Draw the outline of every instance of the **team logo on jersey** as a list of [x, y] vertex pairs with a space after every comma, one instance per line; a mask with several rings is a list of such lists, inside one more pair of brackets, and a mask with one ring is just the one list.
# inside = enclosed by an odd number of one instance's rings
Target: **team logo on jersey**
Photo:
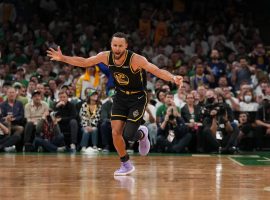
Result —
[[121, 85], [125, 85], [129, 84], [129, 80], [128, 76], [125, 75], [125, 74], [117, 72], [115, 72], [114, 75], [114, 77], [119, 84]]
[[137, 110], [136, 109], [133, 113], [133, 117], [135, 118], [139, 115], [139, 111]]

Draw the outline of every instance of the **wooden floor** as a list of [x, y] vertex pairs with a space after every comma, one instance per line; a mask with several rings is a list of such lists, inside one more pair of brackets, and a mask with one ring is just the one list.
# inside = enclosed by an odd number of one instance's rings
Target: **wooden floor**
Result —
[[119, 200], [138, 199], [144, 199], [148, 200], [153, 199], [203, 199], [207, 200], [214, 199], [236, 199], [250, 200], [265, 199], [270, 199], [270, 167], [264, 166], [241, 166], [226, 156], [209, 156], [205, 157], [189, 156], [172, 156], [168, 155], [164, 156], [151, 155], [146, 157], [134, 156], [131, 157], [136, 169], [132, 176], [122, 177], [113, 177], [114, 170], [119, 167], [119, 162], [116, 154], [110, 155], [83, 155], [55, 154], [51, 155], [41, 154], [32, 155], [16, 154], [0, 154], [0, 199], [16, 199], [39, 200], [44, 199], [48, 200], [55, 199], [59, 200], [76, 199], [88, 200], [89, 199], [115, 199]]

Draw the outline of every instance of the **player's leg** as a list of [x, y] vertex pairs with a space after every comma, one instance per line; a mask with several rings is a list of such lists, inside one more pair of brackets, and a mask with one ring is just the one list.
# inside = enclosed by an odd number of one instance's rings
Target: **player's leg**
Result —
[[120, 158], [125, 156], [126, 154], [126, 147], [125, 142], [122, 135], [123, 133], [124, 126], [125, 122], [121, 120], [112, 120], [111, 123], [112, 127], [112, 131], [113, 143], [118, 154]]
[[125, 146], [125, 142], [122, 135], [125, 122], [120, 120], [112, 120], [112, 129], [113, 141], [115, 148], [117, 151], [121, 161], [121, 165], [119, 169], [114, 172], [115, 177], [116, 176], [120, 176], [127, 175], [131, 173], [135, 170], [135, 168], [131, 163], [129, 159], [129, 155], [127, 154]]
[[137, 121], [138, 122], [127, 121], [126, 124], [124, 132], [124, 137], [129, 141], [139, 141], [139, 153], [144, 156], [147, 155], [150, 149], [150, 142], [148, 136], [148, 129], [146, 126], [142, 125], [139, 124], [141, 124], [141, 120]]
[[141, 155], [147, 155], [150, 149], [150, 142], [148, 138], [148, 130], [146, 126], [141, 125], [142, 123], [145, 110], [146, 105], [147, 107], [147, 102], [148, 102], [146, 93], [136, 95], [134, 95], [130, 101], [129, 110], [127, 120], [124, 131], [124, 137], [129, 141], [139, 141], [139, 151]]

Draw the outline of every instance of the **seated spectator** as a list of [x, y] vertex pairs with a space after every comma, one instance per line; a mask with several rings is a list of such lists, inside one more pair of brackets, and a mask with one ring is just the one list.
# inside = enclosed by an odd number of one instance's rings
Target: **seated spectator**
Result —
[[45, 84], [39, 83], [36, 85], [36, 90], [40, 92], [41, 98], [42, 101], [46, 102], [50, 109], [53, 109], [54, 103], [49, 96], [45, 95]]
[[15, 150], [15, 146], [13, 145], [17, 145], [19, 143], [24, 129], [23, 128], [24, 115], [24, 111], [22, 103], [16, 100], [16, 92], [14, 88], [10, 87], [7, 91], [7, 100], [2, 103], [1, 103], [0, 107], [1, 111], [0, 116], [1, 123], [6, 123], [8, 128], [9, 126], [9, 136], [4, 138], [0, 142], [0, 149], [2, 149], [6, 147], [13, 147], [9, 150], [13, 151]]
[[[203, 63], [200, 63], [196, 64], [196, 68], [195, 75], [191, 77], [190, 78], [190, 84], [192, 89], [195, 90], [201, 85], [210, 85], [210, 83], [214, 83], [215, 81], [215, 79], [212, 73], [211, 69], [210, 69], [202, 64]], [[204, 72], [208, 71], [207, 72], [207, 73]]]
[[69, 102], [67, 93], [63, 91], [58, 92], [59, 100], [56, 104], [54, 111], [58, 114], [60, 119], [62, 119], [58, 122], [60, 129], [60, 130], [64, 135], [66, 144], [70, 144], [70, 150], [72, 153], [76, 152], [76, 148], [78, 132], [78, 123], [76, 119], [77, 115], [76, 109], [75, 105]]
[[270, 96], [264, 96], [263, 98], [263, 102], [261, 103], [259, 108], [257, 112], [256, 118], [256, 122], [257, 126], [255, 133], [256, 143], [256, 148], [257, 150], [261, 150], [263, 146], [263, 137], [265, 136], [269, 136], [270, 134]]
[[185, 148], [189, 145], [190, 142], [192, 137], [188, 130], [187, 126], [185, 125], [185, 121], [180, 116], [180, 114], [175, 106], [171, 106], [167, 108], [166, 113], [164, 119], [161, 124], [162, 125], [158, 128], [157, 145], [157, 151], [160, 152], [177, 153], [184, 152]]
[[247, 84], [251, 84], [251, 78], [252, 72], [255, 70], [250, 66], [249, 66], [247, 61], [245, 57], [239, 59], [239, 65], [233, 68], [232, 71], [232, 75], [231, 80], [235, 87], [235, 90], [239, 90], [241, 82], [245, 81]]
[[246, 112], [256, 112], [258, 109], [259, 105], [255, 100], [255, 98], [252, 92], [253, 91], [245, 91], [243, 94], [243, 101], [240, 101], [239, 106], [239, 111]]
[[251, 137], [251, 138], [253, 137], [254, 129], [254, 128], [250, 120], [249, 119], [249, 114], [246, 112], [241, 112], [239, 115], [239, 121], [238, 126], [239, 130], [238, 141], [238, 145], [240, 148], [240, 149], [244, 148], [245, 149], [249, 149], [253, 147], [253, 144], [250, 144], [252, 145], [248, 147], [244, 147], [242, 143], [245, 138]]
[[61, 132], [58, 123], [61, 120], [59, 116], [54, 112], [49, 113], [49, 112], [50, 111], [46, 110], [43, 115], [42, 119], [37, 122], [36, 131], [36, 136], [33, 142], [34, 149], [36, 150], [40, 147], [41, 147], [47, 152], [62, 152], [67, 149], [66, 148], [64, 142], [64, 136]]
[[164, 104], [163, 104], [157, 108], [156, 117], [157, 124], [159, 127], [161, 123], [164, 119], [167, 111], [167, 108], [172, 106], [175, 109], [180, 113], [180, 109], [179, 107], [175, 105], [174, 98], [172, 97], [174, 97], [173, 93], [169, 92], [165, 94], [165, 97]]
[[[99, 95], [97, 91], [93, 90], [88, 93], [88, 94], [86, 102], [83, 103], [80, 112], [80, 116], [82, 128], [82, 133], [83, 133], [81, 141], [81, 152], [86, 152], [97, 151], [98, 139], [98, 124], [100, 121], [101, 104], [99, 102]], [[93, 148], [91, 147], [87, 148], [88, 146], [89, 138], [91, 134], [91, 136]]]
[[192, 93], [188, 93], [186, 97], [186, 104], [181, 110], [181, 115], [185, 122], [188, 127], [188, 132], [192, 134], [192, 138], [190, 146], [190, 148], [189, 148], [192, 152], [196, 152], [197, 150], [197, 134], [199, 130], [199, 127], [201, 127], [201, 123], [197, 120], [199, 120], [199, 111], [200, 113], [199, 106], [197, 105], [195, 105], [195, 98], [193, 94]]
[[47, 103], [41, 100], [42, 97], [40, 92], [38, 90], [34, 90], [34, 91], [32, 94], [32, 101], [26, 104], [25, 109], [25, 117], [27, 121], [24, 132], [24, 141], [25, 151], [28, 152], [33, 150], [32, 145], [34, 137], [36, 134], [36, 127], [39, 120], [41, 120], [41, 119], [45, 112], [47, 112], [49, 109]]

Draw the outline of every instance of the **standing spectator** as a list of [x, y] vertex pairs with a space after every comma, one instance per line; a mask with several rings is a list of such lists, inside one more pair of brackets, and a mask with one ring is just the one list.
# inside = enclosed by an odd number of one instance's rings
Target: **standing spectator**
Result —
[[211, 56], [210, 54], [211, 60], [208, 65], [209, 65], [213, 75], [215, 78], [215, 83], [211, 85], [214, 87], [216, 87], [219, 79], [220, 77], [226, 75], [226, 66], [220, 59], [219, 51], [215, 49], [214, 48], [211, 52]]
[[239, 90], [240, 86], [240, 85], [242, 82], [246, 82], [247, 84], [251, 84], [251, 77], [252, 73], [254, 70], [255, 69], [250, 66], [249, 66], [247, 61], [246, 58], [242, 57], [239, 61], [239, 65], [236, 65], [232, 70], [232, 75], [231, 79], [233, 84], [235, 88], [235, 90]]

